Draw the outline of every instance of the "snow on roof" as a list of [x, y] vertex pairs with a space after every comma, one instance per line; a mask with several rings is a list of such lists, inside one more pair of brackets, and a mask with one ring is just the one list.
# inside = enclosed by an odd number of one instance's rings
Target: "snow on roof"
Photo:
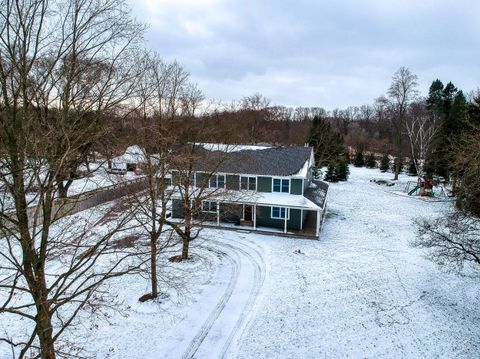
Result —
[[292, 176], [295, 177], [306, 178], [308, 174], [308, 170], [310, 166], [310, 160], [306, 160], [304, 164], [300, 170], [294, 175]]
[[211, 151], [232, 152], [247, 151], [264, 150], [272, 147], [270, 146], [248, 145], [221, 144], [219, 143], [198, 143], [198, 145], [200, 145], [206, 150]]
[[112, 158], [112, 162], [119, 163], [140, 163], [145, 162], [145, 156], [144, 151], [141, 147], [137, 145], [134, 145], [127, 148], [124, 154], [113, 159]]
[[[266, 206], [273, 206], [293, 208], [308, 210], [321, 210], [321, 207], [302, 195], [292, 195], [288, 193], [269, 192], [241, 191], [220, 190], [215, 188], [210, 189], [203, 189], [203, 196], [209, 201], [216, 201], [230, 203], [239, 203]], [[171, 185], [170, 190], [174, 190], [172, 194], [172, 198], [177, 199], [181, 198], [180, 193], [175, 190]], [[192, 186], [191, 192], [193, 198], [200, 189], [199, 189]]]

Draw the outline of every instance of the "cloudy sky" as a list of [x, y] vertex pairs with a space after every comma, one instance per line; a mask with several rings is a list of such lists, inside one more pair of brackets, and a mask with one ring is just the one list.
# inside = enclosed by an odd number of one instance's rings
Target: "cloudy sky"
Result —
[[183, 64], [208, 98], [226, 102], [259, 92], [277, 104], [296, 106], [320, 106], [330, 110], [369, 103], [387, 90], [393, 73], [401, 66], [406, 66], [419, 77], [419, 90], [425, 94], [432, 80], [439, 78], [445, 82], [450, 80], [466, 92], [480, 87], [480, 1], [472, 0], [242, 0], [132, 0], [134, 16], [150, 25], [147, 35], [148, 46], [169, 60], [176, 59]]

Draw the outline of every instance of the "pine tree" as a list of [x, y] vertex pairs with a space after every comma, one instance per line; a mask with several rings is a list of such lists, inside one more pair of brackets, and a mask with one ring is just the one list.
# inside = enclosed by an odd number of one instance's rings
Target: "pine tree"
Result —
[[333, 163], [329, 164], [327, 168], [327, 172], [324, 179], [327, 181], [332, 182], [345, 181], [348, 179], [349, 171], [349, 164], [347, 158], [343, 156]]
[[376, 166], [376, 162], [375, 157], [373, 153], [370, 153], [367, 157], [366, 163], [366, 167], [369, 168], [375, 168]]
[[338, 164], [338, 180], [341, 181], [345, 181], [348, 179], [349, 171], [349, 161], [345, 158], [344, 157]]
[[380, 165], [380, 169], [382, 172], [386, 172], [390, 167], [390, 161], [389, 157], [387, 153], [385, 153], [382, 158], [381, 161]]
[[365, 163], [363, 153], [362, 151], [357, 151], [357, 152], [354, 159], [353, 163], [355, 167], [364, 167], [365, 165]]
[[468, 114], [468, 104], [462, 91], [457, 89], [450, 81], [443, 89], [441, 81], [437, 80], [432, 83], [430, 88], [429, 95], [426, 101], [431, 115], [439, 117], [442, 121], [441, 127], [433, 142], [432, 150], [426, 160], [428, 171], [442, 176], [448, 180], [451, 174], [455, 151], [453, 143], [458, 142], [460, 134], [465, 130]]
[[331, 164], [328, 165], [326, 174], [324, 178], [325, 181], [333, 182], [337, 182], [337, 178], [336, 169], [332, 162]]
[[344, 144], [343, 137], [331, 127], [330, 123], [325, 119], [319, 116], [315, 116], [313, 120], [308, 140], [309, 145], [314, 147], [315, 161], [319, 167], [324, 166], [328, 166], [331, 162], [335, 162], [339, 158], [345, 154], [346, 150]]

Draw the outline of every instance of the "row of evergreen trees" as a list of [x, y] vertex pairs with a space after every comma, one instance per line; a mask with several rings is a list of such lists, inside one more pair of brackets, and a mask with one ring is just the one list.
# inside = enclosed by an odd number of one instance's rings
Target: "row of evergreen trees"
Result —
[[[353, 158], [352, 163], [355, 167], [379, 168], [383, 172], [390, 170], [394, 171], [397, 163], [397, 158], [395, 158], [393, 162], [390, 159], [389, 155], [385, 152], [378, 165], [374, 153], [369, 153], [365, 156], [362, 151], [357, 151]], [[417, 175], [417, 167], [412, 159], [408, 164], [408, 168], [405, 168], [404, 160], [400, 159], [400, 171], [406, 170], [408, 174], [413, 175]]]

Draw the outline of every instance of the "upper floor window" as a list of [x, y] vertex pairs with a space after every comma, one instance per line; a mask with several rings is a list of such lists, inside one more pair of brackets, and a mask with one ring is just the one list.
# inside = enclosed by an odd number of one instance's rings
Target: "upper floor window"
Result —
[[210, 177], [209, 186], [211, 188], [225, 188], [225, 175], [212, 175], [211, 179]]
[[289, 193], [290, 185], [290, 181], [291, 180], [287, 179], [274, 178], [273, 181], [272, 192], [278, 192]]
[[256, 177], [241, 176], [240, 181], [240, 189], [243, 190], [251, 190], [255, 191], [256, 189]]

